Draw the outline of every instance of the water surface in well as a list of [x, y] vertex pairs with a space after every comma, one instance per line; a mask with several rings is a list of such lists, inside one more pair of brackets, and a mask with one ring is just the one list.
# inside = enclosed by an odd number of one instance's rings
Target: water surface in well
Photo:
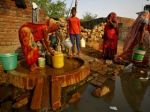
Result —
[[[45, 67], [40, 69], [38, 72], [38, 74], [54, 75], [65, 75], [67, 73], [73, 73], [79, 69], [80, 69], [81, 66], [84, 65], [84, 61], [82, 59], [78, 58], [71, 58], [65, 57], [64, 60], [64, 66], [61, 68], [54, 68], [52, 62], [52, 60], [50, 60], [50, 57]], [[21, 60], [16, 70], [18, 72], [19, 72], [32, 75], [37, 74], [36, 72], [30, 72], [28, 67], [25, 61], [26, 60]]]

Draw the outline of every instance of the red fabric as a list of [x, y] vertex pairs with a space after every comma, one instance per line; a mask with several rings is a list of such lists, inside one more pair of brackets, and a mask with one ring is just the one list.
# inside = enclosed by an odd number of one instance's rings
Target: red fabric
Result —
[[48, 30], [48, 26], [44, 24], [36, 24], [32, 23], [28, 23], [24, 25], [20, 28], [27, 27], [29, 27], [33, 35], [34, 39], [34, 41], [39, 41], [43, 38], [44, 34], [44, 31]]
[[33, 48], [29, 47], [25, 47], [23, 50], [25, 55], [26, 61], [28, 65], [32, 65], [38, 61], [39, 56], [39, 52], [37, 47]]
[[117, 54], [117, 46], [118, 40], [117, 29], [115, 28], [113, 28], [107, 24], [106, 25], [104, 31], [104, 36], [103, 37], [104, 41], [103, 42], [103, 50], [107, 49], [105, 48], [110, 48], [115, 50]]
[[72, 17], [68, 18], [68, 27], [67, 25], [69, 33], [72, 34], [80, 34], [80, 19], [76, 17]]

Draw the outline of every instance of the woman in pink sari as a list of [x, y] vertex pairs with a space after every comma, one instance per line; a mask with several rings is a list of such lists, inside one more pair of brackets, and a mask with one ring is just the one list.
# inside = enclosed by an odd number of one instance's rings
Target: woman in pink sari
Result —
[[103, 59], [106, 60], [107, 63], [107, 60], [113, 60], [116, 54], [117, 54], [117, 50], [118, 36], [118, 24], [117, 17], [116, 13], [112, 12], [107, 16], [107, 24], [105, 26], [104, 30], [104, 34], [102, 38], [103, 38]]
[[143, 11], [145, 12], [141, 12], [133, 24], [124, 42], [123, 53], [116, 58], [119, 58], [121, 60], [128, 61], [132, 61], [132, 56], [134, 48], [138, 46], [138, 45], [143, 43], [144, 32], [145, 26], [145, 25], [149, 23], [149, 11]]
[[143, 41], [142, 39], [144, 50], [145, 48], [146, 53], [144, 57], [144, 59], [142, 63], [145, 65], [146, 65], [150, 66], [150, 21], [149, 24], [145, 26], [145, 28], [143, 36]]

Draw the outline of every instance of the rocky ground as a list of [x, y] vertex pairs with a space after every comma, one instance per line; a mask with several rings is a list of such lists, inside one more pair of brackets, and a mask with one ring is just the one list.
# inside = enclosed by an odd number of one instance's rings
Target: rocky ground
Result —
[[116, 76], [119, 75], [120, 72], [124, 69], [125, 65], [123, 65], [115, 63], [105, 63], [103, 59], [102, 58], [102, 53], [99, 51], [92, 48], [87, 47], [87, 48], [82, 49], [82, 53], [81, 58], [82, 58], [89, 63], [89, 64], [91, 68], [91, 75], [90, 80], [89, 78], [91, 84], [96, 86], [97, 88], [94, 92], [93, 90], [93, 95], [96, 96], [100, 97], [108, 93], [109, 91], [109, 87], [107, 87], [103, 84], [107, 81], [106, 80], [110, 79], [111, 80], [115, 80]]

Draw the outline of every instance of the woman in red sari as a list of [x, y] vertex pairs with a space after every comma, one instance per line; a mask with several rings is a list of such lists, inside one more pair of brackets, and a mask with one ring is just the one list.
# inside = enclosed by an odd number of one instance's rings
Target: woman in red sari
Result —
[[123, 53], [117, 57], [121, 60], [128, 61], [132, 61], [132, 56], [134, 48], [138, 45], [142, 43], [143, 43], [144, 31], [145, 25], [148, 24], [150, 16], [149, 15], [149, 11], [143, 11], [145, 12], [141, 12], [133, 24], [124, 42]]
[[116, 54], [117, 54], [117, 50], [118, 36], [118, 24], [117, 17], [116, 13], [112, 12], [107, 16], [107, 24], [105, 26], [104, 30], [104, 34], [102, 38], [103, 38], [103, 58], [107, 63], [107, 60], [113, 60]]

